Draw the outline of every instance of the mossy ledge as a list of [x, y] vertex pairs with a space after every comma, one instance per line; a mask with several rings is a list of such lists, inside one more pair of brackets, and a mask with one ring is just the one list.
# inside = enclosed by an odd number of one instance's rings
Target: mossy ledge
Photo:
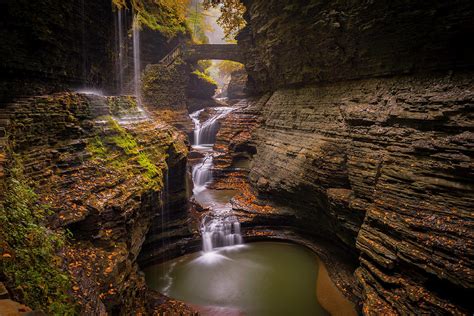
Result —
[[86, 147], [93, 159], [98, 159], [104, 162], [108, 166], [123, 176], [142, 176], [145, 188], [160, 191], [163, 186], [163, 170], [167, 170], [166, 158], [168, 157], [167, 148], [145, 148], [139, 144], [136, 138], [123, 127], [113, 117], [109, 116], [105, 118], [109, 124], [106, 129], [100, 134], [90, 138]]
[[8, 144], [11, 149], [4, 164], [5, 175], [0, 177], [4, 197], [0, 207], [2, 223], [7, 223], [0, 231], [3, 280], [15, 300], [52, 315], [96, 315], [115, 312], [123, 314], [140, 311], [145, 313], [147, 289], [137, 263], [137, 258], [154, 217], [160, 213], [164, 183], [163, 176], [169, 168], [184, 169], [187, 149], [182, 136], [172, 127], [160, 121], [148, 119], [124, 125], [119, 124], [120, 116], [134, 111], [137, 102], [131, 97], [104, 97], [67, 93], [25, 98], [9, 104], [0, 110], [0, 114], [7, 119]]
[[47, 227], [47, 217], [52, 213], [47, 204], [38, 204], [38, 196], [34, 191], [29, 180], [25, 176], [22, 158], [8, 149], [9, 162], [6, 167], [6, 175], [3, 187], [5, 194], [4, 204], [0, 206], [0, 219], [2, 226], [0, 233], [0, 249], [2, 256], [0, 263], [2, 273], [7, 285], [13, 291], [14, 296], [32, 308], [43, 311], [50, 315], [74, 315], [79, 311], [71, 295], [71, 284], [70, 275], [64, 271], [62, 255], [63, 248], [67, 241], [68, 232], [62, 229], [54, 230]]

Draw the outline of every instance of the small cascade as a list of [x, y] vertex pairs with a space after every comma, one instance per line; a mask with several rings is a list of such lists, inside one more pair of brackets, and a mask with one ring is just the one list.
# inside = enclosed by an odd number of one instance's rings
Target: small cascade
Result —
[[200, 120], [199, 118], [200, 114], [204, 111], [204, 109], [200, 109], [202, 110], [199, 110], [190, 114], [190, 118], [191, 118], [195, 126], [194, 132], [194, 136], [193, 145], [197, 145], [200, 144], [199, 133], [201, 126]]
[[195, 195], [201, 192], [206, 189], [206, 185], [212, 180], [212, 175], [213, 159], [212, 154], [208, 152], [205, 156], [201, 164], [194, 165], [192, 171], [192, 175], [194, 186], [193, 192]]
[[[219, 107], [213, 108], [214, 114], [202, 123], [200, 117], [204, 110], [199, 110], [189, 115], [195, 124], [194, 135], [194, 142], [193, 149], [197, 151], [203, 155], [203, 159], [192, 167], [192, 177], [194, 186], [193, 191], [195, 196], [208, 190], [207, 186], [213, 179], [213, 160], [214, 154], [213, 147], [219, 127], [219, 121], [235, 109], [231, 107]], [[212, 212], [203, 219], [201, 226], [201, 231], [203, 243], [203, 252], [210, 252], [216, 248], [237, 245], [243, 242], [240, 229], [240, 224], [235, 216], [229, 214], [230, 210], [226, 207], [212, 207]]]
[[210, 218], [206, 216], [203, 220], [201, 226], [201, 230], [203, 242], [203, 252], [209, 252], [216, 248], [236, 245], [241, 244], [243, 240], [241, 235], [240, 224], [235, 216]]
[[219, 128], [219, 120], [223, 118], [229, 114], [234, 108], [228, 107], [217, 107], [213, 109], [217, 112], [203, 123], [200, 123], [199, 117], [203, 110], [196, 111], [190, 115], [191, 118], [195, 124], [194, 137], [194, 145], [204, 145], [213, 144]]

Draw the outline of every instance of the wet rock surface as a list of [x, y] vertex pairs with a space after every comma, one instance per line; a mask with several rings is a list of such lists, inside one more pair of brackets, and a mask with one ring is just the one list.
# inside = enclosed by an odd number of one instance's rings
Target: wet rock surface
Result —
[[254, 157], [250, 177], [262, 197], [269, 197], [293, 210], [299, 227], [311, 230], [317, 235], [332, 235], [348, 248], [360, 253], [360, 266], [355, 274], [361, 287], [365, 313], [465, 313], [472, 307], [467, 297], [472, 285], [472, 269], [473, 237], [471, 224], [473, 185], [470, 175], [473, 169], [470, 109], [474, 94], [471, 74], [441, 74], [430, 77], [403, 77], [338, 83], [296, 90], [280, 90], [274, 93], [263, 108], [263, 123], [256, 133], [257, 153]]
[[245, 1], [247, 26], [238, 36], [239, 44], [245, 53], [249, 89], [255, 93], [271, 92], [272, 96], [262, 108], [262, 123], [252, 137], [256, 150], [251, 166], [250, 179], [261, 200], [272, 201], [274, 208], [287, 210], [298, 228], [313, 235], [332, 238], [332, 243], [359, 258], [359, 267], [355, 273], [364, 314], [470, 314], [474, 309], [470, 299], [473, 284], [472, 255], [473, 251], [472, 206], [473, 187], [472, 176], [472, 123], [473, 83], [472, 78], [473, 46], [463, 42], [474, 33], [471, 22], [474, 15], [473, 2], [461, 0], [448, 3], [402, 2], [352, 3], [341, 1], [323, 2], [265, 1]]
[[333, 1], [329, 2], [313, 1], [296, 2], [289, 0], [246, 0], [247, 11], [246, 15], [247, 27], [238, 35], [238, 43], [245, 56], [244, 60], [249, 77], [249, 90], [260, 93], [290, 86], [305, 85], [312, 83], [430, 71], [436, 69], [461, 69], [474, 66], [474, 47], [472, 43], [467, 43], [464, 39], [473, 37], [474, 27], [471, 22], [474, 15], [474, 5], [472, 1], [464, 0], [430, 3], [423, 1], [391, 1], [363, 2]]
[[137, 258], [154, 217], [161, 212], [160, 208], [165, 179], [164, 175], [168, 168], [180, 170], [187, 154], [181, 134], [167, 124], [144, 117], [125, 121], [125, 125], [120, 125], [110, 115], [123, 111], [127, 103], [132, 111], [136, 106], [134, 99], [129, 97], [102, 97], [65, 93], [54, 95], [22, 99], [2, 109], [2, 117], [8, 117], [8, 123], [5, 127], [9, 132], [9, 137], [15, 151], [22, 159], [27, 177], [32, 183], [40, 198], [40, 202], [49, 206], [54, 213], [49, 220], [52, 229], [68, 228], [72, 234], [72, 240], [64, 250], [65, 267], [72, 277], [72, 294], [80, 304], [82, 313], [90, 314], [146, 312], [145, 298], [147, 289], [142, 275], [137, 264]]

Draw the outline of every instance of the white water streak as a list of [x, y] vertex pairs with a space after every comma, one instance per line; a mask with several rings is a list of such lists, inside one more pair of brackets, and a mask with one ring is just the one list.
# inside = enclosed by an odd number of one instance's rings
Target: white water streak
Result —
[[[235, 108], [227, 107], [212, 108], [216, 112], [202, 124], [200, 117], [204, 110], [200, 110], [193, 113], [190, 116], [195, 125], [194, 134], [194, 149], [204, 154], [204, 157], [201, 162], [193, 166], [192, 175], [194, 187], [193, 192], [195, 195], [207, 189], [207, 184], [211, 182], [213, 178], [212, 170], [213, 168], [213, 153], [212, 146], [218, 131], [219, 125], [219, 121], [234, 110]], [[213, 214], [209, 217], [205, 217], [202, 222], [201, 227], [201, 231], [203, 243], [203, 251], [206, 253], [212, 252], [216, 248], [232, 246], [242, 244], [243, 240], [241, 235], [240, 224], [235, 216], [228, 216], [221, 214]]]

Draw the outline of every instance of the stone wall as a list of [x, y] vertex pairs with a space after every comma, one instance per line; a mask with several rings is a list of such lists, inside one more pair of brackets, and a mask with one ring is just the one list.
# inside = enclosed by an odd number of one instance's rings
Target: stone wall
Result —
[[360, 252], [360, 267], [356, 273], [363, 290], [364, 313], [425, 313], [467, 312], [469, 305], [467, 294], [472, 285], [472, 256], [474, 245], [470, 216], [474, 193], [472, 154], [474, 139], [469, 111], [474, 97], [474, 83], [471, 73], [454, 75], [444, 73], [428, 78], [420, 77], [402, 77], [337, 83], [308, 88], [283, 90], [277, 90], [263, 108], [263, 125], [256, 131], [257, 154], [254, 158], [250, 177], [262, 197], [270, 198], [281, 205], [292, 208], [299, 219], [299, 227], [314, 235], [326, 238], [332, 236], [346, 247]]
[[360, 259], [356, 274], [364, 314], [468, 314], [473, 308], [469, 298], [473, 284], [472, 255], [474, 248], [471, 220], [474, 184], [472, 180], [472, 150], [474, 141], [471, 112], [474, 95], [472, 44], [465, 41], [474, 34], [472, 1], [431, 2], [417, 1], [374, 2], [322, 1], [254, 1], [246, 1], [248, 25], [239, 36], [239, 44], [246, 53], [246, 66], [249, 76], [249, 88], [255, 93], [270, 91], [272, 95], [262, 108], [262, 123], [253, 135], [257, 153], [253, 159], [250, 178], [260, 197], [274, 201], [279, 208], [291, 210], [296, 218], [297, 226], [307, 234], [327, 238]]
[[[131, 97], [104, 97], [66, 93], [37, 97], [21, 98], [1, 109], [0, 114], [6, 121], [5, 127], [11, 148], [21, 160], [27, 177], [38, 194], [40, 203], [48, 206], [54, 212], [47, 224], [53, 229], [68, 228], [72, 234], [70, 242], [63, 251], [64, 264], [72, 280], [72, 294], [80, 306], [81, 314], [90, 315], [144, 313], [149, 303], [145, 281], [138, 267], [137, 259], [154, 216], [162, 213], [162, 199], [167, 169], [176, 170], [175, 176], [183, 178], [173, 180], [183, 182], [187, 151], [180, 134], [173, 128], [161, 121], [143, 119], [133, 122], [127, 120], [125, 125], [119, 125], [120, 116], [136, 112], [136, 101]], [[118, 115], [115, 119], [110, 115]]]
[[272, 0], [246, 0], [248, 25], [238, 37], [239, 42], [249, 76], [250, 88], [257, 92], [268, 91], [281, 87], [319, 82], [419, 72], [436, 69], [456, 69], [474, 66], [474, 44], [467, 39], [474, 37], [474, 2], [466, 0], [444, 1], [403, 0], [389, 1], [318, 1], [314, 0], [301, 2]]
[[86, 84], [90, 86], [105, 87], [113, 81], [106, 77], [112, 73], [113, 35], [114, 22], [111, 1], [105, 0], [96, 1], [92, 0], [71, 1], [51, 0], [44, 1], [12, 0], [0, 2], [0, 56], [2, 56], [0, 64], [0, 103], [17, 95], [30, 95], [57, 91], [66, 86], [80, 87]]

